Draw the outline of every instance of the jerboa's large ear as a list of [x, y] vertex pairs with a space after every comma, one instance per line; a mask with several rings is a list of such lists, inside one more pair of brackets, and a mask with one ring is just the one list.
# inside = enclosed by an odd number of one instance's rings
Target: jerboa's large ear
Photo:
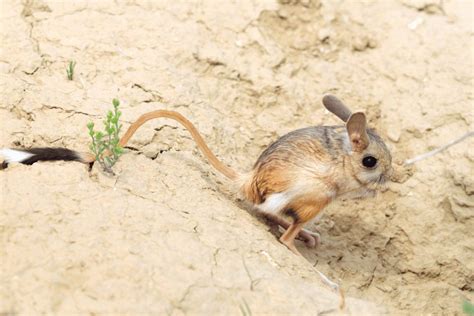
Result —
[[335, 115], [341, 119], [342, 121], [347, 122], [352, 113], [349, 109], [341, 100], [336, 97], [332, 95], [325, 95], [322, 100], [323, 104], [326, 108], [328, 110]]
[[346, 124], [346, 128], [351, 142], [352, 150], [356, 152], [361, 152], [366, 149], [369, 144], [369, 140], [368, 135], [366, 129], [366, 117], [364, 113], [360, 112], [356, 112], [350, 116]]

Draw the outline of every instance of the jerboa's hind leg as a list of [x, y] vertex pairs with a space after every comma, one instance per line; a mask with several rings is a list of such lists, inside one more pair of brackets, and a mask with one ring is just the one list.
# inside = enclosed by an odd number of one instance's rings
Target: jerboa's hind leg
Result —
[[[312, 248], [316, 246], [320, 243], [321, 239], [320, 235], [319, 233], [310, 231], [303, 228], [299, 232], [297, 236], [297, 238], [302, 240], [305, 242], [306, 246]], [[277, 215], [272, 214], [268, 213], [263, 213], [266, 218], [271, 221], [281, 226], [286, 230], [291, 226], [291, 223]]]

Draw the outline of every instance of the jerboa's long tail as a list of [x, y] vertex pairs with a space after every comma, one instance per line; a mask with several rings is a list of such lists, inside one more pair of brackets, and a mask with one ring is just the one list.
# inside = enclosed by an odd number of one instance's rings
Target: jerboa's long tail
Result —
[[[212, 152], [208, 147], [202, 137], [193, 124], [178, 112], [165, 110], [157, 110], [141, 115], [128, 129], [119, 142], [120, 146], [125, 147], [128, 141], [133, 135], [139, 127], [149, 120], [162, 117], [169, 118], [177, 121], [187, 129], [195, 141], [198, 147], [213, 167], [230, 179], [234, 180], [238, 178], [239, 174], [235, 171], [221, 162]], [[20, 149], [13, 149], [5, 148], [0, 150], [0, 155], [5, 159], [0, 169], [6, 168], [10, 162], [17, 162], [30, 165], [38, 161], [53, 161], [57, 160], [74, 161], [90, 164], [96, 160], [93, 154], [85, 152], [79, 152], [64, 148], [42, 148]]]
[[0, 156], [4, 158], [4, 161], [0, 168], [3, 169], [7, 167], [9, 163], [16, 162], [29, 165], [39, 161], [56, 161], [60, 160], [67, 161], [76, 161], [84, 163], [93, 163], [95, 159], [93, 154], [85, 152], [80, 152], [64, 148], [49, 147], [45, 147], [41, 148], [17, 149], [4, 148], [0, 150]]

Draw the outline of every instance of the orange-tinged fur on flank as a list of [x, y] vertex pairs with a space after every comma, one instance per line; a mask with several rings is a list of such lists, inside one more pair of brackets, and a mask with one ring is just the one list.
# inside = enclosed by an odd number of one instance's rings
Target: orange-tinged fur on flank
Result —
[[263, 153], [255, 165], [253, 170], [241, 187], [241, 191], [246, 199], [255, 204], [259, 204], [265, 201], [266, 197], [271, 194], [288, 191], [296, 186], [303, 188], [308, 181], [310, 186], [319, 183], [328, 176], [331, 157], [325, 151], [319, 140], [308, 137], [296, 137], [291, 142], [283, 143], [274, 143], [279, 146], [272, 152], [272, 144], [267, 150], [268, 154]]
[[241, 189], [246, 200], [256, 205], [264, 202], [266, 197], [271, 194], [277, 192], [285, 192], [291, 187], [292, 181], [287, 169], [285, 166], [275, 162], [274, 164], [258, 172], [253, 172], [250, 178], [243, 185]]
[[335, 191], [334, 186], [328, 177], [327, 181], [321, 178], [317, 178], [315, 174], [308, 174], [307, 170], [303, 170], [298, 168], [268, 168], [266, 173], [257, 173], [242, 186], [241, 191], [245, 199], [256, 205], [263, 203], [265, 198], [270, 198], [272, 193], [291, 192], [292, 197], [289, 202], [279, 213], [283, 214], [285, 210], [291, 210], [295, 212], [300, 222], [304, 223], [314, 218], [331, 201]]
[[253, 170], [241, 186], [241, 192], [245, 199], [258, 206], [271, 198], [273, 194], [285, 193], [288, 203], [279, 210], [267, 211], [260, 208], [261, 211], [277, 213], [281, 215], [290, 210], [297, 221], [303, 223], [310, 221], [331, 201], [335, 194], [336, 186], [333, 181], [335, 171], [331, 166], [331, 157], [318, 139], [301, 134], [292, 141], [276, 143], [273, 151], [270, 147], [268, 154], [264, 152], [255, 165]]
[[330, 201], [330, 197], [321, 197], [309, 195], [305, 195], [300, 198], [297, 198], [288, 204], [287, 208], [292, 210], [297, 214], [298, 222], [305, 223], [313, 219], [328, 205]]

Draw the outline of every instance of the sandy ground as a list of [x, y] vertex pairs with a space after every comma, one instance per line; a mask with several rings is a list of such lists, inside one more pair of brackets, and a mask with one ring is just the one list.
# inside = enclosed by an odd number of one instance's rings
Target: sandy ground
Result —
[[[305, 258], [296, 257], [277, 241], [278, 235], [236, 203], [230, 184], [204, 161], [183, 127], [165, 120], [151, 122], [138, 132], [130, 144], [132, 148], [116, 165], [116, 177], [107, 177], [96, 168], [90, 173], [79, 163], [39, 163], [32, 166], [15, 166], [0, 172], [0, 313], [90, 313], [227, 314], [240, 315], [337, 313], [338, 297], [320, 281], [316, 268], [341, 284], [350, 298], [346, 312], [354, 314], [461, 314], [462, 300], [474, 300], [474, 159], [473, 138], [409, 169], [374, 200], [334, 202], [319, 221], [308, 227], [321, 231], [323, 242], [316, 250], [297, 243]], [[110, 1], [1, 1], [0, 112], [0, 147], [62, 146], [83, 151], [88, 148], [87, 122], [100, 123], [114, 96], [121, 100], [125, 125], [151, 109], [175, 109], [197, 124], [214, 152], [229, 165], [241, 171], [249, 170], [261, 150], [279, 135], [303, 126], [338, 123], [336, 119], [322, 109], [320, 96], [331, 91], [356, 109], [365, 110], [372, 125], [385, 137], [397, 163], [437, 147], [473, 129], [473, 4], [469, 1], [280, 1], [170, 1], [166, 2]], [[69, 60], [77, 61], [75, 80], [67, 81], [65, 68]]]

